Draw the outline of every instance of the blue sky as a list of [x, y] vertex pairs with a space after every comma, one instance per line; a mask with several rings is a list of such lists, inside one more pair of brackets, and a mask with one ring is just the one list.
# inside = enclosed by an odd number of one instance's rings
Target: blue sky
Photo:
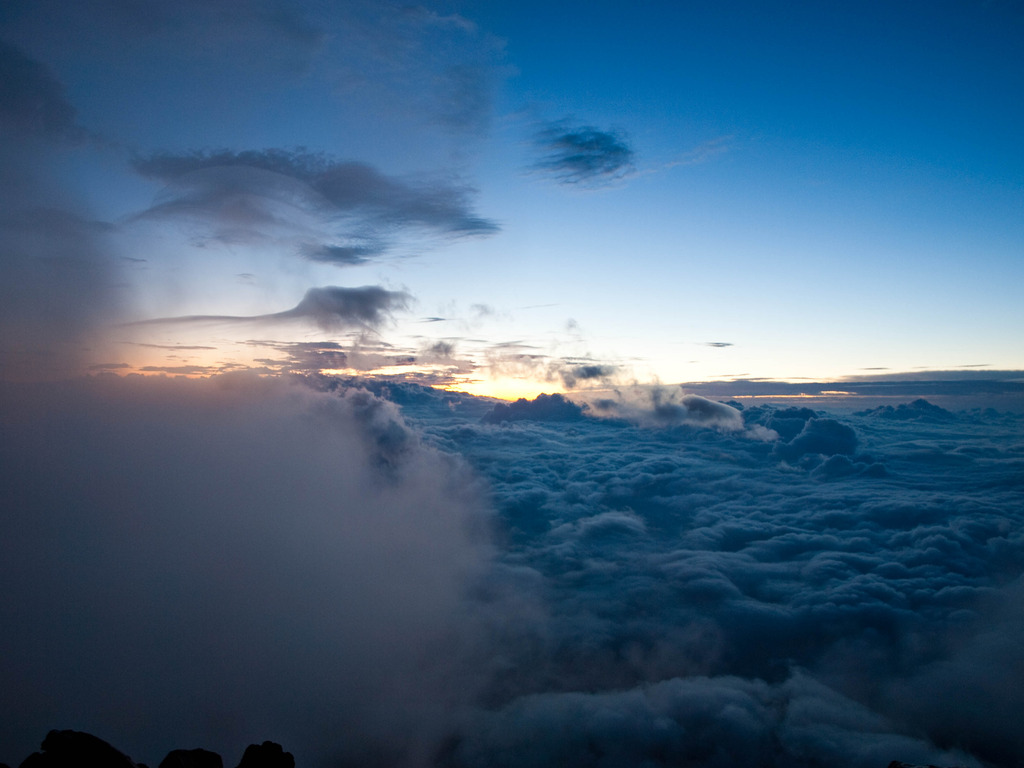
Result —
[[[249, 0], [240, 4], [89, 2], [58, 13], [46, 3], [10, 3], [0, 23], [11, 83], [27, 78], [5, 96], [10, 117], [34, 87], [66, 114], [30, 139], [11, 116], [8, 171], [28, 156], [34, 191], [22, 208], [56, 208], [104, 228], [95, 258], [105, 311], [74, 327], [95, 326], [83, 364], [97, 369], [213, 372], [240, 365], [282, 370], [281, 351], [253, 341], [339, 345], [350, 372], [399, 374], [417, 380], [506, 395], [564, 388], [564, 368], [591, 363], [606, 373], [589, 384], [700, 381], [725, 378], [836, 379], [863, 373], [950, 370], [966, 366], [1021, 370], [1024, 178], [1022, 12], [1014, 3], [763, 4], [613, 3], [455, 3], [430, 6]], [[298, 305], [308, 288], [379, 286], [406, 298], [372, 327], [270, 319]], [[372, 170], [376, 192], [351, 176], [324, 205], [325, 176], [311, 186], [310, 154], [318, 153], [326, 172], [351, 162]], [[216, 322], [130, 325], [137, 321], [197, 315], [223, 318]], [[309, 258], [323, 244], [348, 250], [345, 264]], [[153, 160], [200, 156], [203, 162], [157, 168]], [[10, 275], [39, 257], [8, 257]], [[289, 153], [286, 166], [267, 166], [267, 152]], [[19, 56], [39, 66], [30, 77], [14, 65]], [[40, 324], [27, 309], [10, 324]], [[85, 345], [74, 333], [60, 342]]]

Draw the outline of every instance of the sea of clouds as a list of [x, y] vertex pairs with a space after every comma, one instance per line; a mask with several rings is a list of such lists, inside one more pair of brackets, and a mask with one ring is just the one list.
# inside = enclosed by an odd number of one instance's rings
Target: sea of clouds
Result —
[[486, 400], [416, 387], [229, 376], [202, 381], [100, 377], [75, 382], [2, 385], [0, 456], [0, 583], [0, 760], [17, 765], [52, 727], [89, 730], [150, 765], [173, 748], [205, 747], [231, 756], [253, 741], [277, 740], [304, 765], [379, 766], [886, 766], [892, 759], [940, 765], [1013, 766], [1024, 748], [1018, 726], [1024, 665], [1024, 439], [1021, 416], [991, 412], [951, 413], [923, 405], [842, 415], [779, 407], [739, 408], [669, 393], [627, 407], [604, 402], [602, 412], [547, 398], [509, 410]]

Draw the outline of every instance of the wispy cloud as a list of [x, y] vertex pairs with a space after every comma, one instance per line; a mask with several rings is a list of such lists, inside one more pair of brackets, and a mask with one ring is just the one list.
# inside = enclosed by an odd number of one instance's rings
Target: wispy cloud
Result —
[[366, 286], [354, 288], [328, 286], [309, 289], [301, 301], [293, 308], [280, 312], [246, 316], [222, 315], [194, 315], [157, 318], [129, 323], [133, 326], [165, 324], [223, 322], [232, 323], [263, 323], [298, 319], [312, 321], [325, 330], [335, 330], [348, 327], [363, 327], [375, 330], [388, 319], [393, 311], [407, 308], [411, 297], [405, 292], [391, 291], [378, 286]]
[[573, 125], [570, 120], [566, 119], [546, 125], [535, 134], [533, 141], [534, 149], [540, 156], [530, 168], [562, 185], [575, 185], [592, 188], [606, 187], [632, 174], [635, 169], [635, 154], [626, 136], [620, 132], [612, 130], [604, 130], [588, 125]]
[[0, 40], [0, 123], [3, 127], [6, 141], [10, 142], [12, 135], [23, 138], [73, 139], [81, 136], [81, 129], [76, 122], [76, 110], [67, 100], [64, 87], [46, 66], [30, 57], [18, 48]]
[[493, 234], [499, 230], [497, 224], [474, 213], [471, 203], [473, 189], [446, 179], [409, 181], [388, 176], [364, 163], [338, 160], [325, 154], [301, 150], [269, 149], [245, 151], [198, 151], [182, 154], [164, 153], [135, 158], [132, 166], [142, 175], [167, 184], [151, 207], [137, 216], [141, 219], [185, 219], [208, 227], [203, 237], [226, 242], [292, 239], [299, 254], [311, 260], [342, 265], [362, 264], [386, 252], [397, 231], [407, 230], [421, 235], [455, 238]]

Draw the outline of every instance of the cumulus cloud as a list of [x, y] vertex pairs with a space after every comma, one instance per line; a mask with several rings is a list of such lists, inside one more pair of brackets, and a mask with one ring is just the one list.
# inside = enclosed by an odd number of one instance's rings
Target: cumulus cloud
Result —
[[[1002, 714], [1019, 710], [1020, 690], [992, 670], [1016, 668], [1022, 639], [1018, 620], [1009, 618], [1018, 602], [1015, 582], [1024, 566], [1024, 539], [1018, 534], [1021, 503], [1019, 418], [959, 419], [920, 427], [918, 422], [760, 406], [746, 409], [748, 427], [772, 431], [773, 441], [747, 440], [745, 432], [684, 427], [665, 429], [594, 417], [564, 424], [522, 419], [513, 430], [498, 430], [419, 408], [416, 417], [438, 444], [461, 452], [488, 477], [506, 542], [500, 560], [533, 575], [517, 588], [547, 609], [492, 651], [518, 672], [490, 679], [487, 709], [472, 714], [451, 743], [452, 765], [618, 765], [671, 760], [704, 764], [788, 766], [813, 763], [872, 767], [895, 759], [914, 764], [1012, 766], [1019, 736]], [[958, 688], [970, 693], [978, 718], [962, 718]], [[778, 454], [777, 445], [813, 450], [790, 462]]]
[[859, 412], [858, 415], [875, 417], [892, 420], [911, 420], [927, 422], [944, 422], [955, 420], [956, 416], [949, 411], [933, 404], [922, 398], [919, 398], [910, 403], [899, 404], [895, 407], [887, 405]]
[[[581, 408], [556, 395], [510, 404], [496, 413], [522, 412], [511, 429], [496, 429], [494, 401], [397, 382], [367, 382], [374, 394], [322, 376], [313, 380], [323, 391], [246, 378], [201, 382], [121, 381], [4, 392], [3, 501], [14, 513], [4, 520], [0, 573], [14, 597], [4, 602], [2, 649], [22, 676], [3, 683], [1, 727], [37, 741], [55, 712], [89, 712], [81, 725], [118, 738], [130, 754], [148, 756], [163, 724], [174, 722], [171, 747], [187, 739], [225, 749], [254, 738], [274, 738], [298, 754], [347, 756], [358, 762], [375, 749], [384, 765], [633, 765], [661, 761], [788, 766], [814, 763], [872, 767], [895, 759], [918, 764], [1011, 767], [1021, 745], [1013, 715], [1024, 703], [1011, 671], [1021, 662], [1020, 575], [1024, 570], [1020, 419], [1006, 414], [931, 423], [765, 406], [744, 409], [747, 426], [773, 432], [773, 441], [751, 440], [743, 430], [708, 429], [698, 421], [735, 418], [712, 402], [665, 396], [693, 419], [667, 428], [619, 419], [583, 418]], [[484, 478], [497, 545], [490, 548], [471, 531], [483, 512], [462, 460]], [[97, 679], [117, 710], [91, 706]], [[808, 452], [789, 460], [777, 447]]]
[[683, 394], [678, 390], [655, 386], [624, 393], [618, 390], [616, 399], [606, 398], [594, 404], [597, 410], [608, 415], [624, 418], [635, 423], [663, 427], [686, 426], [714, 428], [725, 431], [737, 431], [745, 429], [743, 414], [733, 406], [693, 394]]
[[498, 403], [483, 418], [484, 423], [497, 423], [526, 420], [537, 421], [577, 421], [584, 418], [584, 409], [560, 394], [542, 394], [537, 395], [533, 400], [521, 398], [511, 403]]
[[595, 127], [573, 125], [568, 119], [547, 124], [534, 136], [534, 147], [541, 157], [531, 166], [534, 170], [551, 178], [559, 184], [592, 187], [607, 186], [633, 173], [635, 154], [626, 137], [618, 132], [601, 130]]
[[978, 765], [959, 751], [938, 749], [924, 741], [897, 733], [885, 719], [805, 677], [798, 676], [778, 686], [734, 677], [673, 679], [629, 691], [550, 693], [523, 697], [499, 712], [483, 714], [455, 750], [457, 764], [465, 766], [557, 766], [690, 765], [724, 768], [740, 765], [780, 768], [797, 764], [843, 765], [852, 768], [871, 768], [888, 763], [891, 754], [900, 754], [916, 762], [945, 765], [965, 762]]
[[365, 286], [354, 288], [328, 286], [309, 289], [299, 303], [293, 308], [280, 312], [249, 316], [211, 315], [198, 315], [158, 318], [131, 323], [135, 326], [161, 324], [217, 322], [238, 323], [260, 323], [286, 321], [296, 319], [314, 321], [321, 329], [334, 330], [351, 327], [377, 328], [387, 321], [393, 311], [407, 308], [411, 297], [405, 292], [387, 290], [379, 286]]

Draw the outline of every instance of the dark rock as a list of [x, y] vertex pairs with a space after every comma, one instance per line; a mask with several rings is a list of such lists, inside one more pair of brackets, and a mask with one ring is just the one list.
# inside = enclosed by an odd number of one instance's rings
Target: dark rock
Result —
[[252, 744], [247, 747], [237, 768], [295, 768], [295, 762], [292, 754], [284, 751], [281, 745], [266, 740], [260, 745]]
[[160, 764], [158, 768], [223, 768], [223, 760], [218, 753], [198, 748], [189, 750], [180, 749], [172, 750]]
[[136, 763], [108, 743], [91, 734], [69, 730], [51, 730], [41, 744], [42, 751], [31, 754], [21, 764], [21, 768], [92, 768], [139, 768]]

